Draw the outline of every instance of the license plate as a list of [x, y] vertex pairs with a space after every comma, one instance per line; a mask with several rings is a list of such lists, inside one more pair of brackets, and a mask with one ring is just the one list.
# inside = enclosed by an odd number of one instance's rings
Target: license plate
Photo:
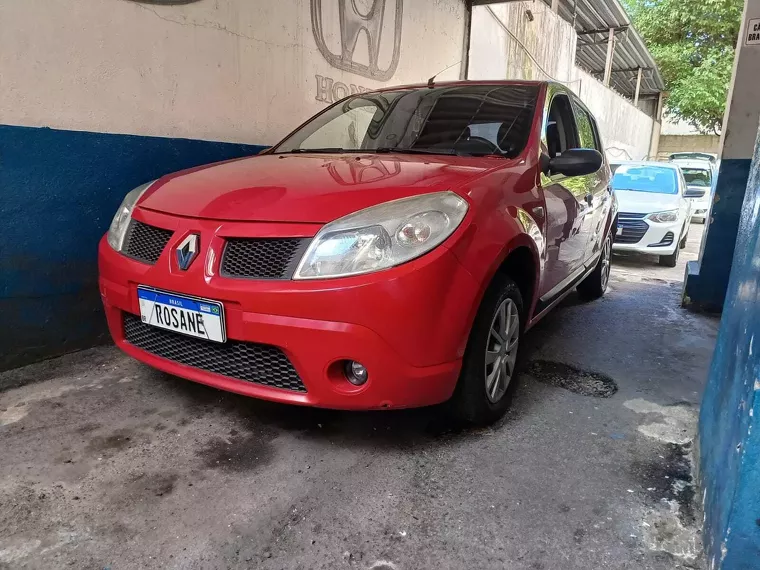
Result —
[[186, 335], [218, 342], [226, 342], [223, 307], [221, 303], [213, 301], [169, 293], [145, 287], [139, 287], [137, 291], [142, 321], [147, 324]]
[[623, 227], [619, 226], [616, 230], [616, 234], [617, 236], [621, 236], [623, 233]]

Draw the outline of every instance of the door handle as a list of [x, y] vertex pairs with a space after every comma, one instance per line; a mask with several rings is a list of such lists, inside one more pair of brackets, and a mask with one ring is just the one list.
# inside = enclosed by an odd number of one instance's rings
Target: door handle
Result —
[[588, 193], [585, 197], [585, 200], [588, 205], [591, 206], [593, 205], [593, 195], [592, 193]]

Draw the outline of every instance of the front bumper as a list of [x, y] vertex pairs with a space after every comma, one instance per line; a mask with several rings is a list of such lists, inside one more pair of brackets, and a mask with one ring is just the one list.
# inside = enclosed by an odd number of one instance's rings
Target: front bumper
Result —
[[[141, 212], [142, 221], [176, 230], [155, 266], [144, 264], [114, 252], [103, 238], [99, 247], [100, 289], [111, 334], [117, 345], [129, 355], [167, 373], [236, 393], [279, 402], [342, 409], [404, 408], [437, 404], [451, 397], [457, 380], [469, 332], [472, 308], [477, 301], [478, 288], [474, 280], [445, 246], [405, 265], [372, 274], [340, 279], [306, 281], [229, 279], [219, 276], [218, 268], [223, 241], [218, 235], [253, 235], [260, 230], [269, 236], [278, 231], [307, 238], [319, 228], [287, 226], [278, 230], [271, 224], [220, 223], [178, 219], [155, 213]], [[124, 313], [139, 315], [137, 285], [223, 302], [228, 339], [278, 347], [289, 359], [305, 386], [306, 392], [291, 391], [220, 375], [151, 354], [124, 340]], [[188, 234], [184, 227], [190, 224], [201, 234], [201, 244], [210, 243], [204, 260], [202, 254], [186, 273], [173, 270], [169, 252]], [[359, 388], [346, 380], [341, 364], [345, 359], [361, 362], [369, 372], [368, 382]]]
[[626, 218], [621, 213], [617, 227], [622, 228], [622, 234], [618, 234], [613, 244], [613, 251], [630, 252], [653, 255], [672, 255], [678, 246], [684, 221], [679, 220], [671, 223], [655, 223], [642, 217], [638, 218]]

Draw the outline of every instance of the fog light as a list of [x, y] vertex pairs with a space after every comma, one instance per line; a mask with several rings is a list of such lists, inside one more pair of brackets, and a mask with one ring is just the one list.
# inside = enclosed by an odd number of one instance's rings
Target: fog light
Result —
[[352, 385], [360, 386], [367, 382], [368, 376], [368, 372], [364, 366], [358, 362], [354, 361], [347, 361], [345, 365], [345, 373], [348, 380]]

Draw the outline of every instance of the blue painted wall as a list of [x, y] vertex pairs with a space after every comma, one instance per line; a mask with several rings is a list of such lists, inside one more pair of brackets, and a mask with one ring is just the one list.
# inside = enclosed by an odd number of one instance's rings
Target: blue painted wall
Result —
[[725, 159], [721, 161], [715, 192], [715, 201], [712, 208], [710, 225], [706, 227], [706, 235], [703, 242], [704, 246], [700, 260], [689, 262], [684, 293], [686, 304], [699, 309], [718, 313], [724, 305], [739, 224], [751, 160], [747, 159]]
[[194, 140], [83, 132], [0, 125], [0, 324], [0, 370], [49, 356], [93, 345], [106, 339], [107, 334], [97, 286], [97, 245], [124, 195], [134, 187], [167, 173], [211, 162], [255, 154], [265, 147]]
[[[716, 569], [747, 570], [760, 568], [760, 424], [760, 398], [755, 397], [760, 393], [760, 216], [760, 148], [756, 144], [754, 160], [749, 171], [748, 184], [741, 184], [742, 163], [734, 166], [739, 171], [722, 178], [733, 181], [740, 186], [730, 190], [729, 195], [745, 195], [741, 216], [737, 222], [738, 233], [721, 325], [700, 415], [700, 478], [705, 497], [706, 522], [704, 535], [707, 554]], [[728, 231], [725, 240], [731, 240]]]

